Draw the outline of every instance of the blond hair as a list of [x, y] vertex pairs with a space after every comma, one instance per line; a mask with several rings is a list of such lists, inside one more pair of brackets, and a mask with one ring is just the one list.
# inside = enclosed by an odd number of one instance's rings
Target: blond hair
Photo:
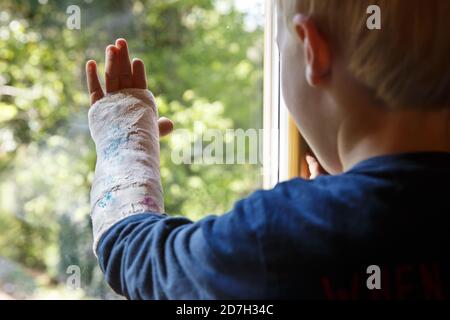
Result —
[[[337, 52], [345, 55], [350, 70], [355, 78], [371, 90], [377, 98], [389, 107], [404, 108], [419, 108], [432, 106], [441, 107], [450, 107], [450, 1], [445, 0], [278, 0], [286, 24], [292, 31], [292, 17], [298, 12], [312, 16], [322, 34], [329, 39], [331, 45]], [[369, 5], [378, 5], [381, 10], [381, 30], [369, 30], [365, 24], [369, 15], [366, 11]]]

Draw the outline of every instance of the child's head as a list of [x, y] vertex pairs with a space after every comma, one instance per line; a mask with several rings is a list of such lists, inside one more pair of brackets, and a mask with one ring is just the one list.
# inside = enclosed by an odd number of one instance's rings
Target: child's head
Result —
[[[278, 0], [278, 42], [281, 53], [283, 95], [292, 114], [302, 132], [325, 168], [332, 172], [339, 172], [342, 165], [340, 159], [340, 138], [344, 125], [350, 124], [357, 131], [362, 131], [350, 122], [355, 121], [368, 121], [367, 126], [376, 126], [371, 121], [394, 112], [399, 114], [406, 110], [442, 110], [450, 106], [450, 1], [445, 0]], [[371, 14], [366, 12], [370, 5], [378, 5], [381, 13], [381, 30], [369, 30], [365, 23]], [[372, 118], [364, 119], [368, 114]]]

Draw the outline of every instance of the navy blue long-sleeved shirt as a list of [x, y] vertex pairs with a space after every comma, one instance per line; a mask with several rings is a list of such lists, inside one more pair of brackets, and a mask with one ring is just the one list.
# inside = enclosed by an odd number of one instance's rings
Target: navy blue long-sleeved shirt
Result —
[[[119, 222], [104, 234], [98, 246], [99, 262], [108, 282], [115, 291], [131, 299], [220, 299], [311, 298], [339, 299], [376, 298], [394, 299], [409, 298], [449, 298], [450, 210], [450, 153], [412, 153], [371, 158], [358, 164], [346, 173], [334, 176], [321, 176], [313, 180], [295, 179], [279, 184], [272, 190], [255, 192], [247, 198], [237, 202], [231, 211], [221, 216], [209, 216], [195, 223], [185, 218], [150, 213], [131, 216]], [[381, 271], [381, 289], [369, 290], [366, 283], [368, 276], [366, 270], [369, 265], [378, 265]]]

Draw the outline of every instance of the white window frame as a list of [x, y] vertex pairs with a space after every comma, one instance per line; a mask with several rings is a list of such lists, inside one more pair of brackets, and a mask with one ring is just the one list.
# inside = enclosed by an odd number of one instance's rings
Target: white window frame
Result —
[[263, 127], [264, 131], [263, 140], [263, 188], [269, 189], [279, 182], [287, 180], [298, 174], [300, 170], [299, 166], [300, 146], [300, 136], [293, 124], [281, 93], [280, 60], [279, 52], [276, 43], [276, 29], [277, 25], [276, 8], [276, 2], [272, 0], [265, 0], [265, 7], [264, 50], [264, 88], [263, 117]]

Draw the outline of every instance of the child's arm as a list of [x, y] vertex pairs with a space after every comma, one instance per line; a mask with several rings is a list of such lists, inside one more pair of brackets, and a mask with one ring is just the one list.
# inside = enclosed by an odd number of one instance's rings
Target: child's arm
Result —
[[[159, 169], [159, 140], [157, 118], [158, 112], [152, 95], [147, 89], [146, 78], [144, 64], [139, 60], [130, 61], [126, 41], [120, 38], [114, 46], [108, 46], [106, 50], [105, 82], [106, 88], [106, 96], [103, 92], [97, 75], [95, 62], [90, 60], [87, 64], [87, 72], [88, 84], [92, 105], [89, 111], [89, 125], [92, 137], [96, 145], [97, 160], [94, 178], [91, 191], [91, 202], [95, 249], [101, 235], [117, 222], [131, 215], [150, 211], [164, 213], [163, 197]], [[160, 130], [163, 135], [172, 129], [172, 123], [167, 119], [162, 119], [159, 123]]]
[[[114, 46], [108, 46], [105, 66], [106, 94], [102, 90], [96, 71], [95, 61], [87, 62], [88, 86], [92, 104], [89, 113], [89, 123], [93, 139], [96, 145], [97, 161], [91, 196], [92, 214], [94, 234], [94, 248], [107, 280], [116, 291], [130, 298], [138, 299], [159, 298], [187, 298], [264, 297], [266, 293], [258, 232], [263, 214], [251, 206], [249, 201], [239, 203], [233, 212], [219, 218], [209, 217], [195, 224], [184, 218], [168, 218], [163, 212], [162, 192], [159, 174], [159, 150], [156, 107], [152, 96], [146, 89], [145, 67], [139, 59], [130, 63], [125, 40], [119, 39]], [[162, 135], [170, 129], [171, 123], [164, 119], [159, 125], [159, 130]]]
[[130, 299], [265, 299], [277, 294], [275, 289], [269, 287], [268, 274], [264, 253], [266, 249], [261, 238], [265, 232], [264, 221], [267, 216], [256, 203], [262, 198], [257, 193], [252, 199], [243, 200], [237, 203], [232, 212], [219, 217], [209, 216], [195, 223], [183, 217], [167, 217], [157, 214], [147, 214], [135, 215], [119, 222], [106, 232], [99, 242], [97, 253], [100, 266], [105, 275], [105, 279], [116, 292]]

